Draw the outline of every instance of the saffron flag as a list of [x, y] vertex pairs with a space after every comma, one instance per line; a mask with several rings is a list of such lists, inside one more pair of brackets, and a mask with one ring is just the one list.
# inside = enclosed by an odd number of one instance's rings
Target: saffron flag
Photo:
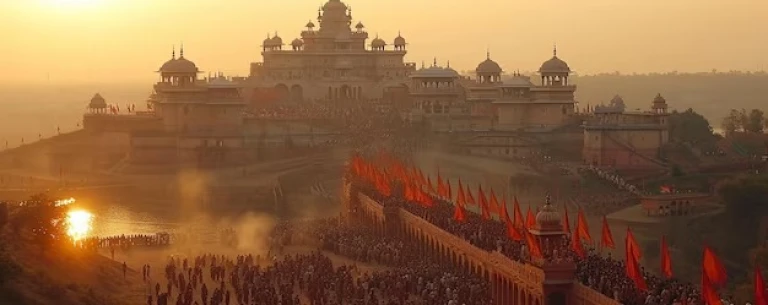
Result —
[[768, 299], [766, 299], [766, 295], [764, 281], [759, 265], [755, 263], [754, 272], [754, 303], [756, 305], [768, 305]]
[[633, 255], [638, 262], [641, 257], [642, 257], [639, 245], [634, 236], [630, 228], [628, 226], [627, 229], [625, 240], [625, 246], [627, 254], [628, 255]]
[[516, 227], [511, 223], [507, 223], [506, 226], [507, 232], [507, 236], [511, 239], [515, 241], [521, 241], [524, 239], [523, 238], [520, 232], [517, 227]]
[[[579, 237], [578, 234], [571, 234], [571, 247], [572, 249], [579, 257], [584, 258], [586, 255], [585, 250], [584, 252], [583, 246]], [[577, 222], [576, 226], [576, 230], [578, 233], [578, 228], [579, 224]]]
[[637, 288], [644, 291], [648, 290], [648, 288], [641, 270], [640, 271], [639, 265], [637, 261], [634, 256], [630, 255], [628, 260], [626, 264], [627, 264], [627, 276], [634, 281]]
[[446, 190], [447, 198], [450, 202], [451, 201], [453, 200], [452, 193], [452, 189], [451, 184], [449, 179], [446, 179], [447, 191]]
[[502, 199], [502, 201], [500, 205], [500, 210], [499, 215], [500, 213], [500, 219], [503, 223], [508, 224], [512, 224], [512, 221], [509, 216], [507, 206], [506, 199]]
[[601, 246], [605, 248], [608, 248], [615, 249], [615, 246], [611, 231], [607, 221], [607, 219], [605, 215], [603, 218], [601, 234]]
[[564, 216], [563, 227], [563, 231], [569, 234], [571, 233], [570, 223], [569, 219], [567, 206], [564, 206]]
[[580, 238], [587, 241], [587, 242], [591, 242], [592, 241], [591, 236], [589, 232], [589, 228], [588, 223], [582, 209], [580, 208], [578, 212], [577, 227], [578, 229], [576, 233], [578, 234]]
[[520, 205], [516, 196], [514, 198], [513, 217], [514, 215], [514, 225], [518, 228], [522, 228], [525, 224], [521, 210]]
[[466, 215], [463, 206], [460, 204], [456, 203], [455, 206], [453, 217], [455, 221], [462, 223], [466, 222]]
[[526, 232], [526, 243], [529, 249], [531, 256], [539, 258], [543, 257], [541, 250], [540, 245], [537, 239], [530, 232]]
[[490, 192], [490, 196], [489, 209], [491, 213], [494, 213], [498, 214], [500, 213], [500, 209], [498, 200], [493, 189], [492, 188]]
[[490, 214], [488, 208], [488, 202], [484, 193], [482, 189], [482, 186], [478, 185], [479, 202], [481, 210], [482, 217], [485, 221], [486, 220], [490, 219]]
[[660, 249], [661, 249], [660, 259], [661, 261], [661, 272], [667, 279], [672, 278], [673, 275], [672, 270], [671, 259], [668, 247], [665, 236], [662, 236]]
[[436, 193], [432, 182], [431, 179], [431, 177], [427, 177], [427, 183], [428, 191], [430, 194], [434, 194]]
[[529, 205], [526, 216], [526, 227], [527, 229], [531, 229], [535, 227], [536, 226], [536, 222], [535, 217]]
[[444, 198], [447, 197], [447, 189], [445, 184], [440, 174], [439, 170], [438, 169], [437, 180], [437, 192], [439, 196]]
[[464, 189], [462, 185], [461, 179], [459, 177], [458, 185], [458, 189], [457, 200], [456, 204], [464, 206], [466, 203], [466, 196], [464, 192]]
[[708, 281], [717, 287], [722, 286], [725, 282], [727, 277], [725, 269], [721, 261], [711, 249], [707, 245], [704, 250], [703, 267], [702, 265], [703, 271], [707, 276]]
[[701, 296], [702, 300], [705, 305], [722, 305], [722, 302], [716, 292], [714, 285], [708, 277], [706, 272], [702, 272], [702, 279]]
[[474, 196], [472, 194], [471, 190], [468, 185], [466, 188], [467, 200], [468, 204], [473, 205], [477, 205], [477, 201], [476, 203]]

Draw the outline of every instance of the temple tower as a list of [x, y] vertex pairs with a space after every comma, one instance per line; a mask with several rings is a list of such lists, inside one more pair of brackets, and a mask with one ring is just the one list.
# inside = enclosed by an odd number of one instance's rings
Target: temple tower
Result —
[[546, 304], [567, 304], [567, 299], [571, 289], [576, 279], [576, 267], [575, 262], [567, 258], [568, 240], [567, 235], [563, 228], [560, 215], [551, 203], [551, 198], [547, 196], [545, 203], [536, 216], [536, 226], [529, 231], [539, 243], [541, 247], [543, 258], [532, 259], [532, 263], [540, 267], [544, 271], [543, 294]]

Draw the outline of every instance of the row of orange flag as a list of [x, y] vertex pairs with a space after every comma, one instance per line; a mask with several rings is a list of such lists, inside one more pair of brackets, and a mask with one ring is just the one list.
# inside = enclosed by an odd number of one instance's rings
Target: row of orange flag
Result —
[[[377, 191], [386, 196], [392, 196], [393, 182], [402, 184], [405, 199], [425, 207], [432, 207], [435, 203], [435, 197], [455, 203], [453, 219], [462, 223], [467, 221], [466, 205], [479, 205], [482, 220], [491, 220], [494, 213], [506, 227], [507, 236], [511, 239], [520, 242], [525, 242], [532, 256], [543, 257], [539, 240], [529, 231], [536, 226], [534, 213], [529, 206], [524, 219], [517, 197], [513, 197], [513, 218], [508, 215], [506, 197], [499, 202], [493, 188], [487, 197], [481, 185], [477, 187], [478, 200], [475, 199], [469, 186], [464, 186], [460, 178], [458, 182], [458, 191], [454, 200], [451, 184], [447, 178], [444, 182], [438, 169], [436, 190], [429, 175], [424, 175], [420, 168], [414, 167], [409, 168], [396, 159], [383, 155], [374, 162], [369, 162], [358, 156], [354, 156], [350, 162], [351, 169], [354, 174], [372, 184]], [[704, 257], [702, 265], [702, 300], [709, 305], [722, 305], [717, 294], [717, 289], [723, 287], [727, 277], [722, 262], [708, 245], [704, 250]], [[639, 290], [649, 290], [639, 265], [642, 254], [638, 243], [628, 226], [625, 237], [625, 272], [628, 278], [633, 280]], [[565, 210], [562, 230], [571, 236], [571, 248], [579, 257], [586, 258], [586, 252], [583, 247], [583, 242], [592, 242], [585, 214], [579, 209], [574, 229], [572, 234], [567, 207]], [[662, 236], [660, 244], [660, 273], [669, 279], [673, 276], [671, 258], [666, 238]], [[767, 305], [763, 280], [760, 270], [755, 267], [755, 305]], [[604, 248], [616, 249], [607, 217], [603, 216], [600, 245]]]

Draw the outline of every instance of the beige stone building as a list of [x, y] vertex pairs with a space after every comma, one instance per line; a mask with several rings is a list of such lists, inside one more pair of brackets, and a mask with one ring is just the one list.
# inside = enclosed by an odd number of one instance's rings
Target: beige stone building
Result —
[[625, 111], [624, 102], [620, 96], [615, 96], [608, 105], [595, 106], [594, 113], [584, 124], [584, 137], [583, 156], [584, 162], [595, 166], [628, 169], [637, 169], [662, 166], [667, 166], [659, 160], [661, 148], [669, 141], [668, 126], [668, 107], [665, 99], [659, 93], [654, 99], [649, 111]]
[[250, 75], [243, 85], [246, 98], [257, 100], [265, 92], [273, 92], [279, 101], [332, 101], [337, 102], [381, 99], [390, 88], [395, 89], [405, 87], [409, 82], [408, 76], [416, 69], [415, 63], [404, 63], [407, 44], [405, 38], [399, 35], [392, 40], [390, 44], [376, 35], [368, 44], [369, 34], [361, 21], [352, 28], [353, 21], [352, 10], [340, 0], [330, 0], [319, 9], [317, 17], [317, 27], [313, 21], [308, 22], [299, 37], [287, 43], [276, 33], [264, 40], [262, 48], [263, 62], [251, 63]]

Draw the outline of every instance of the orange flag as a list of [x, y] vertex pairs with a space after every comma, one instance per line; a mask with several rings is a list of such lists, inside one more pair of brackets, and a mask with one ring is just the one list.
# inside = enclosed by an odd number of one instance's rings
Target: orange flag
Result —
[[494, 213], [499, 214], [500, 212], [500, 207], [497, 198], [493, 189], [491, 189], [490, 196], [490, 202], [489, 209], [491, 213]]
[[530, 251], [531, 256], [540, 258], [543, 257], [539, 243], [537, 239], [530, 232], [526, 232], [526, 243]]
[[447, 191], [446, 190], [447, 198], [450, 202], [451, 201], [453, 200], [452, 193], [452, 189], [451, 184], [449, 179], [446, 179]]
[[661, 241], [661, 248], [660, 246], [661, 252], [660, 256], [661, 262], [661, 271], [664, 276], [669, 279], [673, 276], [672, 270], [671, 259], [668, 247], [665, 236], [662, 236]]
[[721, 261], [711, 249], [707, 245], [704, 250], [703, 267], [703, 271], [707, 276], [708, 281], [717, 287], [722, 286], [725, 282], [727, 277], [725, 269]]
[[649, 289], [648, 288], [641, 270], [637, 261], [634, 256], [630, 255], [629, 257], [629, 261], [627, 261], [627, 276], [634, 281], [638, 289], [645, 291]]
[[563, 227], [563, 231], [569, 234], [571, 233], [570, 223], [569, 219], [567, 206], [564, 205], [564, 216]]
[[514, 225], [518, 228], [522, 228], [525, 224], [521, 210], [520, 205], [516, 196], [514, 198], [513, 217], [514, 221]]
[[427, 179], [427, 183], [428, 191], [430, 194], [434, 194], [436, 193], [432, 182], [431, 179], [432, 178], [428, 176]]
[[466, 221], [466, 215], [464, 209], [462, 205], [457, 203], [455, 206], [453, 217], [455, 221], [462, 223]]
[[615, 249], [615, 246], [611, 231], [607, 221], [607, 219], [605, 215], [603, 218], [601, 234], [601, 246], [605, 248], [608, 248]]
[[755, 264], [754, 271], [755, 275], [754, 276], [754, 305], [768, 305], [768, 300], [766, 297], [766, 293], [764, 281], [761, 271], [757, 263]]
[[[578, 234], [571, 234], [571, 247], [572, 249], [579, 257], [584, 258], [586, 255], [585, 250], [584, 252], [583, 246], [580, 239], [579, 238]], [[579, 224], [577, 222], [576, 227], [577, 233]]]
[[640, 261], [639, 260], [642, 256], [641, 254], [639, 245], [634, 236], [630, 228], [628, 226], [627, 229], [625, 240], [625, 245], [627, 256], [631, 255], [634, 256], [636, 261]]
[[502, 203], [500, 205], [500, 213], [499, 211], [501, 221], [506, 224], [512, 224], [512, 221], [509, 216], [507, 206], [506, 199], [502, 199]]
[[517, 241], [521, 241], [524, 239], [523, 238], [520, 232], [517, 227], [516, 227], [511, 223], [507, 223], [506, 226], [507, 232], [507, 236], [511, 239]]
[[459, 177], [458, 185], [458, 189], [457, 200], [456, 204], [464, 206], [466, 203], [466, 198], [462, 184], [461, 180]]
[[577, 227], [578, 229], [576, 233], [578, 234], [580, 238], [587, 241], [587, 242], [591, 242], [592, 241], [591, 236], [589, 232], [589, 228], [588, 223], [582, 209], [580, 208], [578, 212]]
[[707, 276], [706, 272], [702, 272], [702, 277], [701, 298], [705, 305], [722, 305], [722, 302], [716, 292], [714, 285]]
[[488, 202], [484, 193], [481, 186], [479, 184], [478, 186], [479, 202], [481, 209], [482, 219], [486, 220], [490, 219], [490, 214], [488, 210]]
[[526, 227], [527, 229], [531, 229], [535, 227], [536, 223], [535, 217], [529, 205], [526, 216]]
[[477, 205], [477, 203], [475, 200], [474, 196], [473, 196], [471, 191], [468, 185], [466, 188], [467, 200], [468, 204], [473, 205]]
[[447, 197], [447, 189], [445, 184], [440, 174], [439, 170], [438, 169], [437, 180], [437, 192], [439, 196], [444, 198]]

